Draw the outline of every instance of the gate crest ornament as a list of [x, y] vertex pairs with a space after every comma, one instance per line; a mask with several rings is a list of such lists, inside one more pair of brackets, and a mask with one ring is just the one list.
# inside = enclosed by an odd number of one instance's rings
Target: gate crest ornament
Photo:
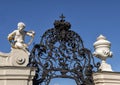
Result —
[[83, 42], [80, 36], [75, 32], [70, 29], [71, 28], [71, 24], [70, 23], [65, 21], [64, 18], [66, 18], [62, 15], [60, 16], [61, 20], [55, 20], [54, 24], [54, 28], [48, 29], [42, 36], [39, 44], [34, 45], [34, 46], [31, 52], [30, 57], [29, 66], [33, 66], [37, 67], [36, 75], [34, 79], [34, 85], [49, 85], [51, 79], [56, 78], [67, 78], [74, 79], [77, 85], [94, 85], [92, 78], [93, 67], [94, 63], [94, 59], [93, 59], [91, 51], [84, 47]]

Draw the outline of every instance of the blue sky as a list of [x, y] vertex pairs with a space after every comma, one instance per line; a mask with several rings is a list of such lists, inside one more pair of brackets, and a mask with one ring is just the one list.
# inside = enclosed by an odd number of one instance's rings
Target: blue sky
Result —
[[[114, 71], [116, 71], [120, 72], [120, 64], [119, 66], [120, 58], [120, 37], [119, 39], [120, 33], [120, 0], [0, 0], [0, 51], [5, 52], [9, 52], [10, 50], [10, 45], [7, 39], [7, 35], [11, 32], [17, 28], [17, 23], [23, 21], [26, 25], [26, 30], [30, 30], [32, 29], [36, 31], [36, 35], [34, 41], [35, 43], [39, 43], [40, 39], [40, 36], [48, 29], [53, 27], [53, 25], [54, 21], [59, 19], [59, 17], [63, 12], [64, 16], [66, 16], [65, 20], [70, 22], [72, 26], [71, 29], [78, 33], [82, 38], [84, 42], [84, 45], [93, 52], [94, 51], [93, 44], [96, 40], [97, 37], [101, 34], [102, 34], [107, 37], [107, 39], [111, 42], [112, 46], [111, 49], [113, 52], [113, 58], [110, 58], [106, 61], [111, 64]], [[50, 85], [68, 85], [68, 81], [71, 82], [69, 85], [75, 85], [75, 84], [72, 80], [62, 79], [52, 80]], [[31, 50], [32, 46], [30, 46]]]

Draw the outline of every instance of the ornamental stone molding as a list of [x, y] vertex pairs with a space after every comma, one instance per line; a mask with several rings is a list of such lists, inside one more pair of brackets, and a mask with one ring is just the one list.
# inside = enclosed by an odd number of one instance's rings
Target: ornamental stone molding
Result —
[[97, 72], [93, 73], [93, 77], [95, 85], [120, 85], [120, 72], [113, 72], [107, 71], [103, 71], [101, 72]]
[[27, 65], [29, 61], [28, 58], [29, 60], [29, 56], [28, 52], [23, 51], [25, 50], [19, 49], [11, 48], [11, 52], [9, 53], [4, 53], [0, 52], [0, 66], [27, 66]]
[[34, 85], [32, 83], [35, 73], [35, 68], [31, 67], [33, 68], [28, 67], [24, 67], [14, 66], [0, 66], [0, 85]]

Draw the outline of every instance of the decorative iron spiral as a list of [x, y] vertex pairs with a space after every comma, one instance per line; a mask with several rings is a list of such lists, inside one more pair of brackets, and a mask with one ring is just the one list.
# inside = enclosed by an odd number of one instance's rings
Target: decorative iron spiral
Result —
[[36, 44], [33, 48], [30, 55], [30, 61], [29, 66], [33, 66], [37, 67], [36, 76], [35, 76], [33, 84], [36, 85], [49, 85], [50, 80], [54, 78], [68, 78], [73, 79], [75, 80], [77, 85], [94, 85], [92, 78], [92, 72], [93, 67], [92, 64], [93, 60], [91, 52], [86, 48], [84, 47], [83, 42], [81, 38], [78, 34], [71, 30], [70, 31], [71, 24], [68, 22], [64, 22], [66, 21], [62, 18], [61, 20], [58, 20], [54, 22], [54, 28], [48, 29], [43, 35], [39, 44]]

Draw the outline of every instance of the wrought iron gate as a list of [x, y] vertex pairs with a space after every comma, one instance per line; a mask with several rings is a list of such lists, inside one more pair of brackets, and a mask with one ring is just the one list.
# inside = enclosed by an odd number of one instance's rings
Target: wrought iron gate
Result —
[[84, 47], [83, 42], [80, 36], [75, 32], [70, 29], [71, 28], [71, 24], [70, 23], [65, 21], [64, 18], [66, 18], [62, 15], [60, 16], [61, 20], [56, 20], [54, 23], [54, 28], [48, 29], [42, 36], [40, 43], [35, 45], [34, 46], [31, 52], [30, 57], [30, 61], [29, 66], [32, 66], [37, 67], [36, 75], [33, 82], [33, 85], [49, 85], [51, 79], [56, 78], [67, 78], [74, 79], [77, 85], [94, 85], [92, 77], [93, 68], [95, 64], [94, 65], [94, 60], [91, 53], [88, 49]]

